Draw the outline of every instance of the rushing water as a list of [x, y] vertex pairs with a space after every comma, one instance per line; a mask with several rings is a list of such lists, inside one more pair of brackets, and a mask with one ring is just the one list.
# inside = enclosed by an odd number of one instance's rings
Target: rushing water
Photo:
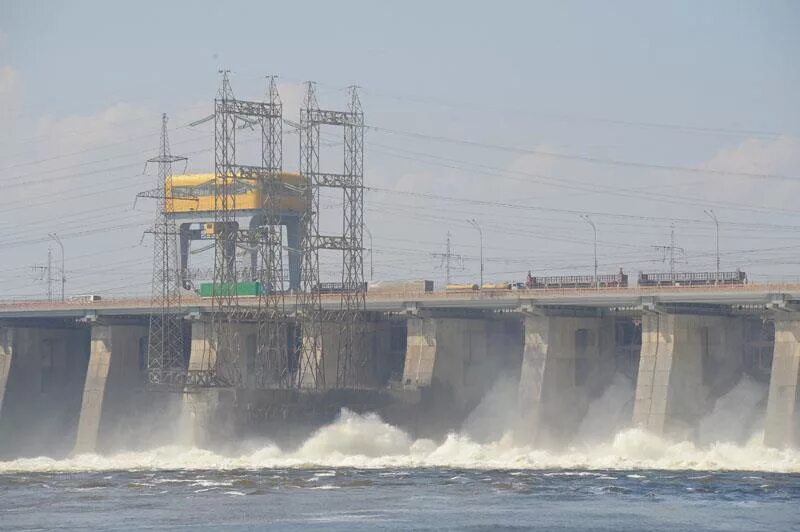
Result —
[[792, 530], [800, 524], [800, 452], [765, 448], [755, 436], [746, 444], [718, 443], [700, 446], [686, 441], [669, 441], [632, 429], [620, 431], [609, 442], [547, 450], [516, 443], [510, 434], [482, 444], [465, 434], [453, 434], [441, 441], [413, 440], [407, 434], [372, 415], [363, 416], [344, 411], [339, 420], [317, 432], [296, 449], [284, 450], [263, 442], [248, 442], [239, 452], [223, 454], [195, 448], [175, 446], [103, 456], [83, 455], [61, 460], [34, 458], [0, 462], [0, 528], [46, 529], [59, 527], [120, 528], [254, 528], [330, 530], [523, 529], [534, 527], [565, 530]]
[[633, 388], [621, 379], [591, 404], [572, 444], [548, 448], [532, 445], [516, 429], [516, 385], [500, 382], [465, 421], [460, 431], [438, 440], [418, 439], [372, 415], [360, 415], [344, 410], [338, 419], [291, 448], [281, 448], [267, 441], [244, 441], [220, 451], [177, 445], [103, 455], [87, 454], [61, 459], [38, 457], [0, 462], [0, 529], [74, 527], [98, 529], [165, 528], [253, 528], [331, 530], [547, 529], [552, 530], [800, 530], [800, 450], [766, 448], [762, 443], [764, 385], [746, 378], [717, 401], [690, 440], [664, 438], [628, 427]]

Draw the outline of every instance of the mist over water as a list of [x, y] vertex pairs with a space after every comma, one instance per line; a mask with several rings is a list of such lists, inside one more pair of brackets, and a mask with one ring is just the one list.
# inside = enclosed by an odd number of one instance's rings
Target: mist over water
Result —
[[83, 454], [60, 460], [43, 457], [18, 459], [0, 463], [0, 472], [136, 470], [155, 469], [218, 470], [272, 468], [334, 467], [375, 468], [449, 467], [476, 469], [599, 469], [752, 470], [780, 472], [800, 472], [800, 454], [797, 450], [768, 448], [762, 444], [761, 423], [765, 386], [745, 377], [725, 395], [719, 398], [711, 412], [699, 422], [697, 441], [677, 440], [657, 436], [629, 426], [633, 387], [629, 379], [618, 375], [609, 387], [591, 403], [572, 443], [555, 450], [526, 443], [515, 429], [519, 419], [516, 410], [516, 385], [513, 379], [501, 378], [465, 421], [461, 429], [439, 440], [415, 439], [401, 429], [384, 422], [379, 416], [342, 410], [336, 421], [319, 429], [295, 448], [282, 448], [270, 443], [248, 443], [222, 453], [184, 443], [160, 446], [149, 450], [111, 453], [107, 455]]

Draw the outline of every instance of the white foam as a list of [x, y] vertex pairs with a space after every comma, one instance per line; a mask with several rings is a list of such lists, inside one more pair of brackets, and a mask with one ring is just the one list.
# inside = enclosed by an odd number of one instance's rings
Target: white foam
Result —
[[777, 472], [800, 472], [800, 451], [765, 447], [757, 434], [744, 444], [719, 442], [703, 445], [661, 438], [638, 429], [623, 430], [605, 442], [570, 447], [560, 451], [545, 450], [518, 443], [509, 433], [489, 443], [479, 443], [462, 434], [450, 434], [443, 441], [415, 440], [398, 428], [385, 423], [375, 414], [360, 415], [344, 410], [337, 421], [320, 429], [295, 451], [282, 450], [273, 445], [239, 455], [223, 455], [207, 450], [182, 446], [167, 446], [143, 452], [133, 452], [108, 455], [85, 454], [62, 460], [41, 457], [0, 462], [0, 472], [139, 470], [163, 469], [212, 470], [300, 467], [327, 468], [347, 467], [368, 468], [453, 467], [481, 469], [497, 468], [517, 471], [535, 469], [578, 469], [582, 471], [599, 469], [750, 470]]

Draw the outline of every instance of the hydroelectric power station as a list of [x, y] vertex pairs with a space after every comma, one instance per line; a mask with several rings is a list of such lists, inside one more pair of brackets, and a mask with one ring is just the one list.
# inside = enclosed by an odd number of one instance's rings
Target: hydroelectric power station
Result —
[[[159, 169], [158, 187], [139, 196], [155, 200], [153, 289], [150, 299], [85, 297], [62, 302], [0, 302], [0, 453], [7, 456], [100, 451], [140, 445], [179, 429], [201, 444], [251, 436], [291, 440], [333, 419], [342, 408], [375, 413], [418, 434], [438, 434], [454, 428], [480, 401], [502, 374], [516, 378], [519, 422], [535, 441], [568, 442], [592, 402], [621, 374], [636, 387], [629, 413], [631, 423], [655, 433], [690, 437], [700, 419], [746, 374], [767, 384], [764, 442], [775, 447], [798, 445], [800, 425], [800, 284], [748, 284], [742, 272], [646, 275], [633, 287], [625, 275], [541, 278], [517, 284], [454, 285], [437, 291], [426, 281], [411, 281], [369, 286], [364, 277], [364, 117], [356, 87], [350, 88], [345, 110], [319, 109], [313, 83], [308, 83], [299, 124], [286, 121], [274, 78], [270, 80], [263, 102], [235, 98], [226, 72], [214, 106], [214, 173], [173, 175], [173, 167], [184, 159], [171, 154], [164, 117], [159, 155], [151, 160]], [[337, 130], [343, 143], [342, 160], [329, 169], [320, 158], [322, 130]], [[301, 162], [296, 172], [283, 169], [283, 126], [297, 129]], [[320, 223], [322, 190], [339, 196], [335, 235]], [[206, 273], [191, 264], [190, 242], [206, 240], [215, 257]], [[254, 161], [247, 161], [240, 143], [247, 132], [255, 132], [260, 147]], [[334, 256], [337, 270], [321, 269], [320, 255]], [[243, 251], [248, 259], [244, 267], [236, 258]]]

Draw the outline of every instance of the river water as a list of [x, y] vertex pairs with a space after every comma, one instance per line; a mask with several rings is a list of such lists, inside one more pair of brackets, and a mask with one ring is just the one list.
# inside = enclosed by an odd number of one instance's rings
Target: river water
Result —
[[800, 523], [800, 476], [792, 474], [733, 472], [644, 470], [527, 469], [487, 470], [442, 467], [369, 469], [305, 467], [219, 470], [153, 470], [62, 473], [6, 473], [0, 476], [0, 527], [32, 529], [71, 528], [112, 529], [235, 529], [268, 528], [278, 530], [523, 530], [534, 528], [553, 530], [797, 530]]
[[0, 462], [0, 529], [90, 528], [95, 529], [207, 529], [342, 530], [524, 530], [532, 528], [555, 530], [800, 530], [800, 451], [765, 448], [756, 433], [746, 443], [698, 443], [662, 439], [635, 429], [623, 429], [607, 440], [555, 449], [542, 449], [519, 443], [509, 434], [483, 441], [466, 433], [451, 434], [440, 441], [417, 440], [373, 415], [360, 415], [344, 411], [337, 421], [321, 429], [294, 449], [282, 449], [263, 441], [241, 442], [237, 449], [217, 452], [179, 445], [103, 456], [88, 454], [60, 460], [41, 457]]

